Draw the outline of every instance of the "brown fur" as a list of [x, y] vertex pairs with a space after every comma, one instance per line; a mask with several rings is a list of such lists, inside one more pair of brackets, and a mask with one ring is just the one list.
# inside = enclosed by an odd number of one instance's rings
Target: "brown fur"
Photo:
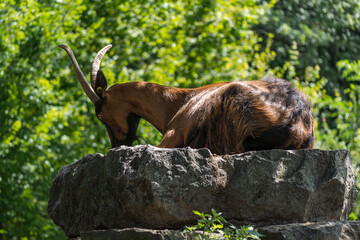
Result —
[[[184, 89], [168, 87], [146, 82], [141, 82], [118, 84], [107, 89], [107, 83], [105, 77], [100, 70], [93, 72], [97, 77], [92, 84], [95, 89], [88, 85], [69, 47], [61, 45], [71, 59], [79, 80], [90, 99], [95, 105], [96, 114], [100, 121], [105, 124], [113, 147], [121, 145], [131, 145], [134, 140], [140, 117], [143, 118], [153, 125], [164, 135], [159, 147], [169, 148], [189, 146], [195, 148], [206, 147], [216, 154], [240, 153], [251, 150], [312, 148], [314, 144], [314, 127], [310, 103], [307, 97], [301, 92], [293, 88], [287, 81], [273, 77], [269, 77], [256, 81], [245, 81], [226, 83], [217, 83], [193, 89]], [[100, 60], [108, 46], [100, 51]]]
[[294, 90], [286, 81], [274, 78], [268, 78], [258, 81], [251, 81], [235, 82], [209, 88], [193, 96], [183, 105], [169, 124], [169, 132], [176, 136], [182, 135], [181, 141], [177, 140], [172, 143], [166, 138], [174, 139], [174, 136], [165, 135], [161, 147], [175, 147], [190, 146], [194, 148], [207, 147], [214, 153], [222, 154], [239, 153], [251, 150], [261, 150], [277, 148], [286, 149], [312, 148], [314, 143], [313, 120], [311, 114], [311, 106], [306, 96], [299, 91]]

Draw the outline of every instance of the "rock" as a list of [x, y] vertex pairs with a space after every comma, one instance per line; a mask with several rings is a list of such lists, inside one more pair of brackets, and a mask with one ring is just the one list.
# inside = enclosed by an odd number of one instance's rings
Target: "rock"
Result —
[[191, 239], [188, 234], [183, 233], [182, 231], [172, 230], [156, 230], [136, 228], [128, 228], [124, 229], [99, 230], [86, 232], [81, 233], [81, 240], [116, 240], [120, 239], [125, 240], [177, 240]]
[[279, 225], [264, 227], [258, 231], [266, 236], [262, 240], [327, 240], [360, 240], [360, 222], [354, 222], [331, 222], [309, 223], [297, 223], [285, 225]]
[[350, 154], [347, 150], [330, 151], [306, 149], [294, 151], [276, 150], [246, 153], [232, 156], [225, 156], [224, 159], [231, 158], [234, 165], [227, 173], [231, 177], [221, 198], [222, 207], [217, 209], [224, 212], [224, 216], [230, 219], [245, 219], [252, 222], [279, 223], [319, 221], [345, 221], [355, 205], [358, 193], [355, 187], [355, 173]]
[[[265, 236], [260, 239], [265, 240], [340, 240], [360, 240], [360, 222], [353, 222], [326, 222], [296, 223], [284, 225], [277, 225], [260, 228], [258, 231]], [[137, 239], [146, 240], [175, 240], [194, 239], [189, 235], [177, 230], [155, 230], [135, 228], [128, 228], [119, 230], [115, 229], [109, 230], [100, 230], [85, 232], [81, 233], [81, 240], [118, 240], [116, 239], [129, 240]], [[220, 234], [217, 238], [221, 239]]]
[[111, 149], [106, 156], [100, 154], [88, 155], [76, 162], [61, 168], [51, 187], [48, 208], [48, 214], [65, 232], [70, 237], [77, 237], [84, 231], [111, 229], [120, 229], [132, 227], [163, 229], [176, 229], [196, 222], [197, 216], [193, 215], [192, 210], [208, 212], [213, 208], [223, 213], [224, 218], [257, 223], [288, 223], [314, 221], [342, 221], [347, 219], [354, 206], [357, 196], [355, 185], [355, 174], [348, 150], [329, 151], [304, 149], [295, 151], [274, 150], [222, 156], [214, 156], [206, 149], [162, 149], [150, 146], [138, 146], [134, 147], [122, 147]]

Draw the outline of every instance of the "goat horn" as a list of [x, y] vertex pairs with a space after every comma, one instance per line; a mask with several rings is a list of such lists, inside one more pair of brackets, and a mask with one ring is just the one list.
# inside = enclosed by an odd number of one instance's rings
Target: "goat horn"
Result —
[[102, 59], [105, 54], [112, 46], [111, 44], [103, 48], [98, 52], [94, 58], [91, 69], [91, 73], [90, 77], [91, 81], [91, 84], [93, 88], [95, 87], [95, 83], [97, 74], [100, 68], [100, 64]]
[[80, 68], [76, 59], [70, 47], [69, 47], [65, 45], [59, 45], [59, 47], [65, 50], [69, 56], [75, 71], [78, 79], [84, 90], [86, 94], [93, 103], [94, 104], [95, 104], [100, 101], [100, 99], [95, 92], [91, 87]]

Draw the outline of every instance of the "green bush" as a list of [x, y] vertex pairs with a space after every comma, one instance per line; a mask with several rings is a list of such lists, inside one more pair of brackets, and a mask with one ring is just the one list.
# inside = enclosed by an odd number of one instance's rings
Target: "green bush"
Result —
[[[254, 239], [259, 240], [264, 236], [256, 231], [253, 226], [241, 226], [239, 229], [238, 227], [228, 223], [226, 219], [221, 216], [221, 213], [217, 213], [213, 208], [212, 211], [212, 215], [198, 212], [199, 211], [193, 211], [195, 215], [200, 217], [196, 226], [185, 227], [184, 233], [189, 233], [195, 239], [203, 240], [212, 239], [220, 239], [241, 240]], [[223, 226], [226, 224], [227, 226]]]

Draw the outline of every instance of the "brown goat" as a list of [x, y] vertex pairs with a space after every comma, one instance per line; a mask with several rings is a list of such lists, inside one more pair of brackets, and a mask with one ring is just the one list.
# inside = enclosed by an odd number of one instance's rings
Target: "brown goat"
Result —
[[314, 133], [310, 102], [306, 96], [301, 92], [292, 88], [291, 84], [284, 80], [273, 77], [267, 77], [257, 81], [248, 81], [217, 83], [192, 89], [183, 89], [163, 86], [146, 82], [134, 82], [114, 85], [107, 89], [107, 83], [103, 73], [99, 70], [101, 60], [111, 45], [107, 46], [98, 52], [93, 62], [91, 72], [91, 87], [84, 76], [70, 48], [64, 45], [59, 45], [69, 55], [78, 78], [87, 95], [94, 104], [97, 117], [106, 127], [113, 147], [121, 145], [131, 145], [135, 139], [140, 117], [144, 118], [154, 126], [164, 135], [159, 147], [172, 148], [189, 146], [193, 148], [207, 147], [214, 153], [219, 154], [240, 153], [253, 150], [313, 148], [314, 142]]

